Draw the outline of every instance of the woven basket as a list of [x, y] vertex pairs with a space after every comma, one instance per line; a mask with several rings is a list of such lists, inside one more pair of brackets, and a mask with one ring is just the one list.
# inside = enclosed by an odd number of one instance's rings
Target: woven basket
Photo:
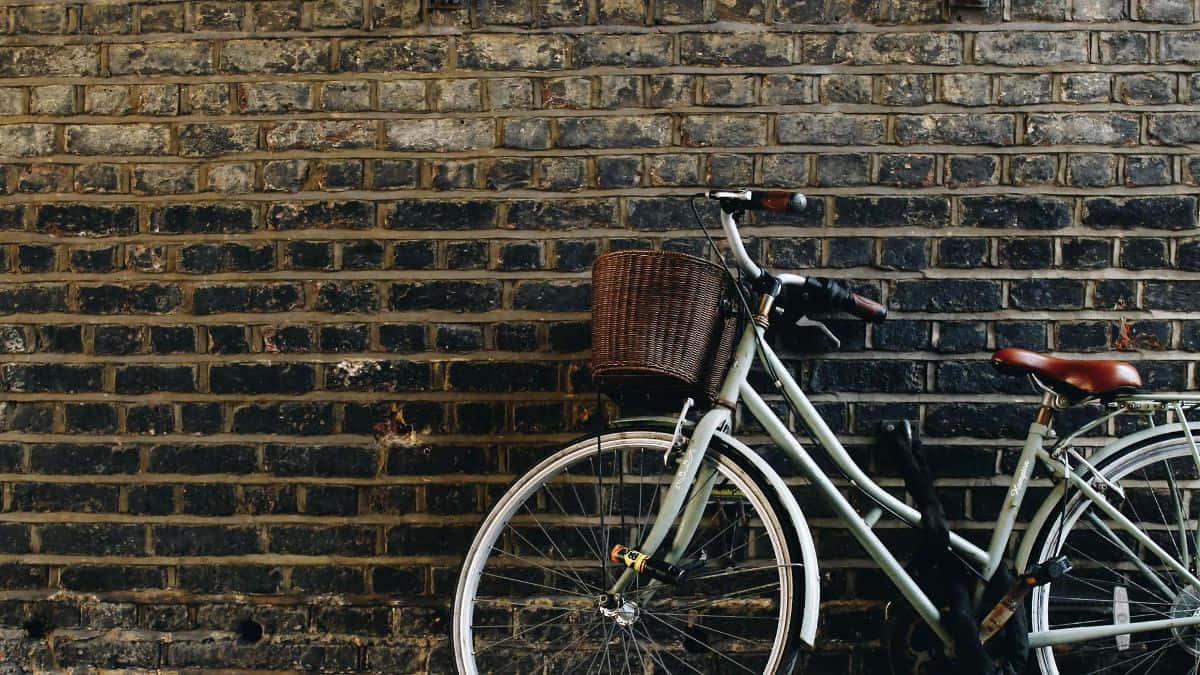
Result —
[[593, 265], [592, 335], [593, 339], [592, 377], [610, 396], [632, 386], [640, 393], [699, 396], [711, 403], [715, 400], [730, 359], [736, 328], [736, 316], [722, 308], [729, 288], [723, 268], [703, 259], [680, 253], [642, 250], [628, 250], [601, 255]]

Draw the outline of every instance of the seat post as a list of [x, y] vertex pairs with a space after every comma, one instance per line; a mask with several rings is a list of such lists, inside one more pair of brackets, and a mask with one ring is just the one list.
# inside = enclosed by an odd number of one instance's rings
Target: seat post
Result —
[[1053, 416], [1057, 408], [1056, 404], [1059, 398], [1055, 393], [1049, 390], [1044, 390], [1042, 402], [1035, 419], [1035, 423], [1049, 427], [1053, 419]]

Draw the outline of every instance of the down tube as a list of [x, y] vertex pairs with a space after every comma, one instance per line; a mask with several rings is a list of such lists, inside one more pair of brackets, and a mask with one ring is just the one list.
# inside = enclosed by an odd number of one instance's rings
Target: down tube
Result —
[[742, 399], [750, 412], [763, 426], [777, 445], [783, 449], [801, 474], [808, 479], [831, 507], [842, 522], [922, 618], [947, 646], [952, 645], [952, 640], [941, 622], [939, 610], [905, 571], [902, 565], [883, 544], [870, 528], [796, 440], [790, 432], [749, 384], [743, 384], [741, 388]]

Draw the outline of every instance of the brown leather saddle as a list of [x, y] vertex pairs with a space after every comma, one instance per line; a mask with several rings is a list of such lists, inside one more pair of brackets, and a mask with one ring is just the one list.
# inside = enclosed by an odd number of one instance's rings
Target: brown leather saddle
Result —
[[1074, 402], [1094, 396], [1108, 401], [1118, 395], [1131, 393], [1143, 384], [1140, 375], [1131, 363], [1112, 360], [1091, 360], [1058, 358], [1019, 348], [1006, 348], [992, 354], [992, 363], [999, 372], [1010, 375], [1035, 375], [1042, 383]]

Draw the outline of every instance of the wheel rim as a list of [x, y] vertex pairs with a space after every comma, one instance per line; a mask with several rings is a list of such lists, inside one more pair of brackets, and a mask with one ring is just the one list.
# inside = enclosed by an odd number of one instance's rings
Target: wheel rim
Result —
[[[1039, 561], [1061, 552], [1071, 558], [1074, 568], [1064, 580], [1034, 589], [1031, 607], [1031, 625], [1034, 632], [1071, 625], [1102, 625], [1124, 620], [1137, 621], [1195, 615], [1200, 609], [1200, 593], [1126, 535], [1117, 534], [1125, 549], [1113, 542], [1111, 523], [1101, 519], [1098, 525], [1083, 500], [1073, 500], [1063, 524], [1056, 519], [1050, 523], [1039, 549]], [[1140, 524], [1156, 543], [1195, 572], [1200, 565], [1197, 519], [1200, 514], [1200, 477], [1188, 446], [1173, 438], [1115, 458], [1099, 470], [1108, 479], [1120, 483], [1127, 497], [1120, 505], [1122, 513]], [[1126, 637], [1038, 649], [1037, 658], [1043, 672], [1052, 675], [1095, 673], [1184, 675], [1200, 672], [1200, 632], [1194, 626], [1181, 629], [1130, 634]], [[1149, 569], [1141, 569], [1132, 557], [1140, 558]]]
[[[716, 559], [697, 572], [685, 589], [662, 586], [654, 590], [640, 578], [604, 609], [598, 599], [620, 570], [597, 561], [615, 539], [638, 540], [648, 527], [647, 513], [654, 513], [671, 474], [660, 465], [671, 437], [643, 434], [624, 437], [606, 437], [598, 461], [595, 440], [581, 442], [544, 461], [509, 490], [485, 521], [462, 571], [456, 602], [454, 640], [461, 672], [542, 672], [642, 672], [642, 668], [674, 672], [776, 672], [788, 647], [795, 579], [786, 536], [766, 496], [734, 462], [722, 456], [714, 461], [721, 481], [684, 561], [702, 547]], [[597, 521], [600, 513], [607, 513], [603, 529]], [[766, 654], [756, 651], [755, 645], [765, 645]]]

